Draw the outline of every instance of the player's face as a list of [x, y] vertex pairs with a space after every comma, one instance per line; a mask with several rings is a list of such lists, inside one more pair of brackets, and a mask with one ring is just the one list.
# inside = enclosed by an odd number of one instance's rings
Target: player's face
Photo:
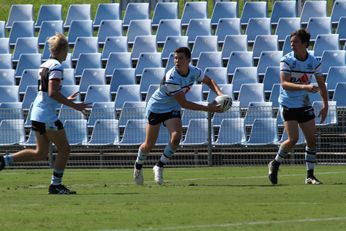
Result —
[[184, 53], [175, 53], [174, 56], [174, 61], [175, 67], [180, 73], [184, 73], [188, 70], [188, 66], [190, 61], [191, 60], [187, 58]]
[[299, 53], [307, 51], [306, 50], [306, 44], [301, 41], [297, 36], [292, 36], [290, 40], [291, 47], [292, 51], [296, 52], [294, 53]]

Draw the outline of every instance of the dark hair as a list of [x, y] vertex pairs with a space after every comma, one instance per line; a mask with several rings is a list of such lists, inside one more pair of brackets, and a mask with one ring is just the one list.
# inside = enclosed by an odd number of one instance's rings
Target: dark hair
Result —
[[187, 59], [191, 59], [191, 52], [189, 48], [187, 47], [180, 47], [176, 49], [175, 52], [176, 53], [184, 53], [184, 54]]
[[306, 43], [307, 45], [306, 44], [307, 48], [309, 46], [310, 38], [310, 33], [305, 29], [300, 29], [296, 31], [292, 33], [291, 33], [290, 37], [292, 38], [294, 36], [298, 37], [301, 41], [302, 43]]

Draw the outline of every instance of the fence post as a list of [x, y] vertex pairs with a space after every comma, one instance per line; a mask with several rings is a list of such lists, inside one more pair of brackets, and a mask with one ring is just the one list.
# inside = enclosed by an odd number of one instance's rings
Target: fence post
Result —
[[210, 112], [208, 112], [208, 166], [212, 166], [213, 165], [212, 160], [212, 140], [213, 142], [212, 136], [213, 132], [212, 131], [213, 128], [211, 123], [212, 113]]

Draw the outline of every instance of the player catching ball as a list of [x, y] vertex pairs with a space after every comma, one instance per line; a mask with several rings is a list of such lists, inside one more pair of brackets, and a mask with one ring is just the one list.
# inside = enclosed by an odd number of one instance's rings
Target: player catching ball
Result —
[[191, 58], [191, 53], [188, 47], [180, 47], [175, 50], [174, 55], [174, 67], [167, 72], [163, 78], [159, 88], [153, 94], [148, 102], [146, 110], [146, 114], [148, 121], [146, 128], [146, 137], [144, 142], [140, 145], [134, 167], [134, 180], [137, 185], [142, 185], [144, 181], [142, 167], [147, 156], [155, 144], [160, 130], [161, 123], [168, 128], [170, 139], [159, 160], [153, 168], [155, 182], [159, 184], [163, 184], [163, 173], [164, 167], [175, 152], [180, 142], [182, 135], [182, 124], [180, 110], [184, 108], [192, 110], [197, 110], [209, 112], [222, 112], [222, 106], [214, 102], [207, 105], [203, 105], [188, 101], [185, 97], [185, 95], [196, 81], [199, 81], [206, 85], [218, 95], [222, 95], [221, 90], [214, 81], [203, 73], [202, 70], [190, 64]]

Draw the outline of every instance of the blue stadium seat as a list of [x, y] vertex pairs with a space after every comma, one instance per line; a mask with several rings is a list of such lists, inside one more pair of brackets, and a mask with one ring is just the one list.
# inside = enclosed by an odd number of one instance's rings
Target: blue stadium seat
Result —
[[257, 68], [255, 67], [237, 67], [234, 72], [233, 79], [232, 77], [233, 92], [238, 94], [241, 88], [242, 84], [249, 83], [258, 83], [257, 72]]
[[217, 146], [234, 145], [239, 145], [245, 143], [246, 139], [246, 135], [245, 131], [244, 120], [243, 118], [228, 118], [222, 120], [217, 140], [212, 144]]
[[162, 67], [161, 53], [155, 52], [153, 53], [141, 53], [138, 59], [137, 66], [136, 64], [135, 72], [136, 76], [141, 76], [144, 69], [144, 68], [157, 67]]
[[74, 45], [78, 37], [91, 37], [93, 36], [93, 32], [92, 21], [90, 20], [73, 20], [71, 23], [68, 34], [68, 42], [70, 45]]
[[296, 18], [280, 18], [277, 24], [275, 31], [275, 35], [279, 36], [278, 37], [278, 41], [281, 43], [283, 43], [288, 35], [289, 35], [294, 31], [298, 31], [296, 30], [300, 29], [300, 18], [294, 17]]
[[218, 43], [223, 45], [227, 36], [236, 35], [241, 35], [241, 31], [240, 20], [239, 18], [221, 18], [218, 23], [216, 29], [215, 34], [217, 37]]
[[32, 21], [34, 20], [33, 5], [31, 4], [12, 4], [10, 10], [7, 20], [6, 27], [7, 29], [11, 29], [15, 21]]
[[[219, 84], [220, 90], [221, 90], [223, 94], [230, 96], [232, 98], [233, 102], [232, 106], [236, 105], [237, 102], [239, 107], [239, 102], [234, 101], [233, 88], [233, 86], [234, 85], [226, 83], [228, 84]], [[211, 102], [215, 99], [216, 95], [217, 94], [213, 91], [209, 89], [208, 95], [207, 98], [207, 102]]]
[[[67, 97], [79, 91], [79, 85], [62, 85], [60, 91], [63, 96]], [[76, 98], [76, 101], [80, 101], [80, 95], [78, 94]], [[58, 105], [58, 108], [62, 107], [60, 106], [62, 105]]]
[[217, 37], [215, 36], [197, 36], [193, 47], [191, 52], [191, 56], [192, 60], [197, 60], [201, 52], [208, 52], [208, 51], [212, 52], [216, 52], [218, 48], [217, 39]]
[[266, 93], [270, 93], [274, 84], [280, 83], [280, 67], [278, 66], [270, 66], [266, 68], [266, 72], [265, 70], [263, 81], [265, 94]]
[[72, 68], [64, 68], [63, 71], [63, 79], [62, 84], [65, 85], [75, 85], [76, 83], [76, 81], [74, 75], [74, 69]]
[[153, 13], [152, 22], [152, 26], [154, 27], [158, 27], [160, 23], [161, 20], [174, 19], [178, 19], [178, 2], [157, 2]]
[[72, 22], [78, 20], [78, 21], [83, 20], [81, 21], [87, 20], [91, 20], [91, 5], [89, 4], [71, 4], [68, 9], [64, 25], [65, 28], [70, 28], [68, 27], [72, 26]]
[[144, 53], [156, 53], [157, 51], [157, 47], [156, 40], [155, 36], [148, 35], [150, 36], [137, 36], [134, 42], [131, 54], [131, 59], [134, 61], [140, 59], [141, 54]]
[[114, 104], [113, 102], [95, 102], [97, 103], [93, 103], [92, 106], [89, 117], [88, 118], [88, 125], [89, 127], [93, 127], [95, 126], [95, 122], [99, 119], [106, 119], [115, 120], [116, 118]]
[[248, 48], [247, 35], [227, 35], [225, 38], [222, 48], [221, 53], [222, 51], [222, 59], [225, 61], [227, 61], [233, 51], [244, 51], [244, 52], [248, 50]]
[[111, 94], [112, 93], [117, 93], [118, 87], [121, 85], [135, 85], [136, 83], [136, 81], [135, 68], [115, 68], [112, 74], [110, 85]]
[[332, 24], [335, 25], [337, 25], [338, 24], [341, 17], [346, 17], [346, 2], [342, 0], [338, 0], [334, 1], [333, 7], [330, 15]]
[[[223, 84], [228, 84], [227, 68], [220, 66], [222, 67], [209, 67], [205, 68], [205, 74], [210, 78], [214, 80], [218, 85]], [[203, 84], [202, 86], [202, 90], [203, 92], [207, 92], [209, 91], [209, 87], [207, 85]]]
[[32, 53], [39, 53], [38, 44], [38, 39], [35, 37], [20, 37], [22, 38], [18, 38], [15, 44], [15, 48], [14, 48], [12, 60], [14, 62], [18, 62], [19, 58], [21, 54]]
[[265, 2], [250, 2], [246, 1], [242, 10], [242, 14], [240, 18], [240, 21], [241, 25], [248, 25], [250, 19], [253, 18], [266, 18], [267, 16], [267, 3]]
[[339, 39], [341, 42], [345, 42], [346, 40], [346, 15], [345, 17], [341, 17], [338, 24], [336, 31], [336, 34], [339, 34]]
[[213, 118], [212, 119], [212, 123], [214, 127], [220, 127], [223, 120], [226, 119], [239, 119], [241, 118], [241, 114], [239, 105], [239, 101], [233, 101], [232, 106], [228, 111], [221, 113], [215, 113]]
[[17, 65], [15, 74], [16, 78], [20, 78], [21, 77], [24, 70], [27, 69], [39, 69], [39, 68], [41, 64], [41, 54], [39, 53], [35, 53], [37, 54], [24, 54], [20, 55]]
[[326, 79], [327, 87], [328, 91], [333, 92], [338, 82], [346, 82], [346, 66], [338, 66], [334, 67], [330, 67], [328, 71]]
[[36, 144], [36, 135], [35, 131], [31, 130], [30, 129], [29, 135], [27, 139], [23, 145], [28, 146], [35, 146]]
[[0, 121], [4, 120], [13, 119], [24, 119], [22, 107], [22, 103], [20, 102], [10, 102], [8, 103], [0, 103]]
[[28, 85], [26, 88], [24, 96], [22, 102], [22, 108], [28, 110], [31, 106], [35, 99], [37, 95], [38, 89], [37, 84], [35, 85]]
[[156, 42], [159, 46], [160, 45], [164, 44], [168, 36], [181, 36], [181, 20], [179, 19], [163, 19], [159, 22], [156, 35]]
[[279, 99], [280, 90], [280, 86], [282, 86], [278, 83], [274, 83], [276, 84], [273, 84], [270, 95], [269, 99], [269, 102], [273, 103], [272, 104], [273, 108], [278, 108], [279, 106], [278, 97]]
[[253, 57], [252, 59], [253, 54], [252, 52], [244, 51], [233, 51], [230, 55], [228, 60], [227, 67], [227, 71], [228, 75], [234, 75], [235, 69], [238, 67], [253, 67]]
[[127, 33], [128, 44], [131, 46], [134, 43], [137, 36], [151, 36], [151, 20], [149, 19], [144, 20], [144, 19], [142, 20], [131, 20], [131, 21], [128, 28]]
[[119, 3], [99, 3], [97, 8], [95, 17], [93, 22], [93, 26], [96, 28], [99, 28], [104, 20], [120, 20], [121, 16], [120, 12]]
[[330, 34], [332, 33], [331, 26], [331, 18], [329, 17], [311, 17], [308, 22], [307, 26], [307, 30], [308, 30], [311, 36], [310, 39], [310, 41], [314, 42], [319, 34]]
[[119, 116], [119, 126], [120, 128], [124, 128], [129, 120], [145, 120], [146, 118], [146, 108], [145, 110], [146, 105], [145, 102], [135, 102], [137, 103], [131, 102], [132, 103], [128, 102], [125, 101]]
[[270, 102], [250, 102], [247, 110], [245, 115], [244, 122], [246, 126], [250, 126], [254, 123], [255, 119], [268, 118], [273, 118], [272, 105], [272, 103]]
[[109, 61], [108, 59], [111, 52], [128, 52], [127, 39], [125, 36], [118, 36], [114, 37], [107, 37], [102, 51], [102, 56], [101, 56], [103, 61]]
[[188, 36], [188, 42], [191, 44], [195, 43], [197, 36], [210, 36], [211, 34], [210, 19], [191, 19], [187, 27], [186, 36]]
[[186, 36], [168, 36], [163, 46], [162, 53], [162, 58], [163, 60], [167, 60], [170, 54], [170, 53], [174, 52], [177, 47], [187, 47], [188, 45], [188, 37]]
[[172, 68], [175, 64], [174, 63], [174, 53], [172, 53], [174, 52], [170, 53], [168, 59], [166, 63], [165, 69], [165, 73], [166, 72]]
[[12, 69], [0, 69], [0, 86], [10, 85], [14, 86], [16, 84], [15, 79], [15, 71]]
[[301, 24], [304, 26], [306, 25], [311, 17], [327, 17], [327, 1], [305, 1], [300, 15], [301, 20]]
[[88, 103], [105, 102], [111, 102], [111, 98], [110, 87], [109, 85], [89, 85], [85, 97], [84, 102]]
[[342, 82], [338, 82], [340, 83], [337, 83], [335, 88], [332, 101], [336, 101], [336, 106], [339, 107], [346, 107], [346, 99], [345, 95], [346, 89], [346, 83]]
[[97, 53], [98, 51], [98, 42], [97, 37], [77, 37], [75, 41], [74, 50], [73, 48], [72, 57], [72, 61], [77, 61], [81, 53]]
[[10, 53], [9, 38], [0, 38], [0, 54], [8, 54]]
[[296, 1], [275, 1], [273, 7], [271, 17], [271, 24], [273, 25], [277, 25], [279, 20], [282, 18], [293, 18], [297, 17], [296, 6]]
[[280, 66], [280, 61], [282, 57], [282, 51], [263, 51], [261, 53], [257, 67], [258, 75], [264, 75], [267, 68], [267, 67], [272, 66]]
[[11, 69], [13, 68], [12, 63], [12, 54], [0, 54], [0, 69]]
[[37, 19], [35, 24], [35, 28], [41, 28], [43, 22], [54, 21], [62, 21], [62, 5], [60, 4], [47, 4], [49, 5], [43, 4], [45, 5], [40, 5], [40, 9], [39, 10]]
[[211, 18], [211, 24], [214, 28], [215, 27], [218, 25], [220, 19], [231, 18], [237, 18], [238, 16], [238, 9], [237, 2], [233, 2], [229, 1], [231, 2], [215, 2], [212, 13]]
[[105, 69], [99, 68], [85, 68], [82, 73], [79, 84], [80, 87], [79, 90], [82, 93], [86, 93], [86, 92], [88, 89], [89, 85], [105, 85], [106, 83], [105, 73]]
[[0, 103], [6, 103], [15, 102], [19, 102], [19, 87], [17, 86], [0, 86]]
[[80, 120], [85, 119], [85, 117], [82, 112], [76, 110], [72, 108], [65, 105], [61, 105], [59, 111], [58, 116], [59, 120], [63, 123], [65, 123], [66, 120]]
[[282, 49], [283, 53], [283, 55], [285, 55], [293, 50], [291, 50], [290, 39], [290, 35], [287, 35], [284, 41]]
[[260, 119], [255, 119], [255, 120], [252, 127], [249, 138], [246, 144], [249, 145], [265, 145], [276, 144], [278, 141], [277, 127], [276, 123], [276, 119], [272, 118], [264, 118]]
[[160, 84], [160, 83], [165, 75], [165, 68], [160, 67], [156, 67], [154, 68], [144, 68], [140, 81], [140, 90], [141, 94], [147, 94], [148, 89], [151, 84]]
[[[122, 21], [120, 20], [103, 20], [100, 24], [98, 31], [98, 36], [97, 34], [98, 39], [98, 43], [101, 45], [105, 45], [105, 43], [109, 42], [108, 38], [110, 38], [110, 39], [115, 37], [117, 38], [121, 38], [122, 36]], [[123, 38], [126, 38], [126, 52], [127, 50], [127, 38], [125, 37]], [[119, 47], [119, 46], [120, 45], [116, 46]]]
[[270, 18], [250, 18], [248, 24], [246, 28], [245, 35], [246, 33], [249, 44], [254, 42], [257, 35], [271, 35], [271, 29]]
[[[194, 110], [184, 109], [182, 113], [182, 117], [181, 117], [183, 129], [184, 128], [188, 127], [189, 122], [193, 119], [207, 119], [208, 115], [206, 112], [202, 111], [198, 111]], [[200, 104], [206, 105], [206, 102], [197, 102]]]
[[115, 106], [116, 110], [121, 110], [123, 107], [124, 102], [128, 101], [132, 101], [139, 102], [141, 101], [140, 89], [139, 85], [135, 84], [131, 85], [120, 85], [118, 88], [115, 100]]
[[346, 66], [346, 59], [345, 61], [346, 55], [345, 56], [346, 51], [345, 50], [333, 51], [328, 51], [328, 50], [323, 52], [321, 60], [321, 69], [320, 69], [323, 74], [326, 75], [329, 70], [330, 67], [335, 66]]
[[101, 58], [101, 54], [99, 53], [81, 53], [79, 56], [76, 66], [75, 71], [75, 77], [77, 77], [81, 76], [82, 73], [85, 68], [102, 68]]
[[338, 124], [337, 117], [337, 111], [336, 102], [334, 101], [328, 101], [328, 111], [327, 116], [325, 120], [322, 124], [320, 123], [320, 119], [319, 112], [321, 111], [323, 103], [322, 101], [315, 101], [311, 103], [314, 110], [316, 116], [315, 121], [316, 125], [321, 126], [319, 125], [332, 125], [330, 124], [336, 125]]
[[253, 57], [256, 61], [257, 58], [258, 60], [260, 56], [262, 51], [278, 51], [278, 37], [275, 35], [258, 35], [257, 37], [256, 35], [255, 41], [253, 47]]
[[2, 38], [6, 37], [6, 36], [5, 21], [0, 21], [0, 38]]
[[21, 144], [25, 142], [24, 119], [10, 119], [8, 120], [2, 120], [0, 123], [0, 146], [6, 146], [18, 144]]
[[252, 83], [248, 84], [242, 84], [241, 88], [240, 89], [238, 100], [239, 100], [240, 104], [239, 106], [242, 108], [247, 108], [250, 102], [264, 102], [264, 87], [262, 83]]
[[16, 21], [14, 22], [9, 35], [9, 42], [11, 46], [14, 46], [16, 42], [17, 38], [24, 37], [34, 37], [34, 22], [32, 21]]
[[41, 46], [43, 46], [49, 37], [50, 37], [56, 34], [57, 32], [62, 33], [63, 33], [63, 21], [61, 20], [59, 21], [43, 21], [41, 25], [40, 24], [40, 28], [38, 36], [38, 44]]
[[147, 120], [145, 119], [137, 119], [139, 120], [133, 119], [135, 120], [128, 120], [126, 124], [122, 139], [121, 140], [119, 143], [120, 146], [139, 145], [144, 141], [145, 137], [146, 133], [145, 135]]
[[[298, 140], [296, 144], [297, 145], [301, 145], [306, 143], [306, 141], [303, 133], [300, 127], [298, 127], [299, 132], [298, 135]], [[285, 127], [282, 133], [281, 137], [279, 141], [279, 143], [281, 143], [288, 139], [288, 135], [285, 129]], [[279, 114], [278, 116], [280, 116]]]
[[183, 27], [186, 27], [189, 23], [191, 19], [206, 19], [207, 17], [207, 2], [185, 2], [181, 18], [181, 23]]
[[160, 126], [160, 131], [155, 145], [158, 146], [166, 146], [168, 143], [170, 139], [170, 137], [169, 130], [163, 125]]
[[26, 90], [27, 86], [31, 85], [35, 85], [37, 87], [39, 76], [39, 69], [25, 69], [22, 74], [22, 77], [20, 78], [19, 87], [19, 92], [20, 94], [24, 94]]
[[184, 140], [179, 144], [183, 146], [187, 145], [189, 146], [206, 145], [208, 142], [208, 123], [207, 119], [191, 119], [187, 127], [187, 129]]
[[129, 26], [133, 20], [144, 20], [149, 19], [149, 3], [128, 3], [126, 7], [124, 16], [123, 21], [123, 27], [129, 27]]
[[339, 35], [337, 34], [321, 34], [317, 35], [315, 43], [313, 48], [314, 54], [317, 58], [321, 58], [324, 51], [327, 50], [339, 50]]
[[66, 57], [65, 62], [64, 60], [61, 64], [63, 68], [72, 68], [72, 57], [71, 53], [68, 53]]
[[145, 98], [145, 102], [148, 102], [153, 93], [161, 86], [158, 84], [151, 84], [148, 88], [147, 94], [146, 94]]
[[111, 52], [109, 55], [105, 70], [106, 70], [106, 76], [112, 76], [113, 72], [115, 68], [132, 68], [132, 66], [131, 53], [127, 52]]
[[197, 61], [197, 62], [196, 66], [202, 70], [204, 72], [206, 68], [211, 67], [220, 67], [220, 69], [223, 65], [222, 64], [221, 52], [215, 51], [213, 52], [201, 52]]
[[64, 127], [66, 134], [68, 140], [70, 145], [83, 145], [87, 144], [88, 139], [87, 136], [88, 135], [87, 128], [87, 120], [85, 119], [75, 119], [73, 120], [66, 120], [64, 124]]
[[91, 137], [88, 143], [86, 144], [91, 145], [111, 145], [115, 144], [119, 142], [119, 137], [118, 120], [112, 119], [98, 119], [95, 123], [95, 125], [92, 132]]

